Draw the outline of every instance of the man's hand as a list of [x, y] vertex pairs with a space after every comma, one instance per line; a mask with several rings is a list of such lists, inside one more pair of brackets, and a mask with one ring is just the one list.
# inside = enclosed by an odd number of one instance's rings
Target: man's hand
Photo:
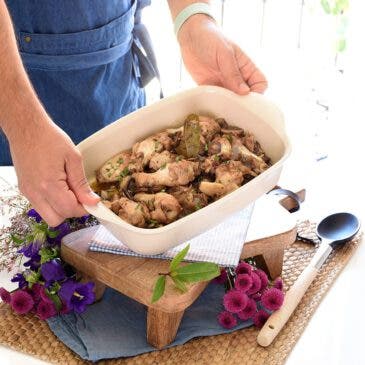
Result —
[[40, 128], [35, 125], [26, 129], [21, 137], [17, 135], [15, 139], [10, 136], [11, 153], [18, 178], [20, 191], [27, 197], [32, 205], [50, 226], [58, 226], [65, 218], [78, 217], [87, 214], [81, 203], [92, 205], [96, 204], [99, 199], [91, 190], [85, 177], [81, 156], [68, 136], [57, 126], [53, 122], [49, 121]]
[[246, 94], [251, 91], [263, 93], [267, 87], [267, 82], [265, 77], [245, 53], [235, 44], [224, 36], [215, 23], [209, 16], [202, 14], [196, 14], [187, 20], [180, 29], [178, 36], [184, 63], [187, 69], [193, 78], [198, 84], [202, 84], [222, 86], [235, 92], [242, 95]]

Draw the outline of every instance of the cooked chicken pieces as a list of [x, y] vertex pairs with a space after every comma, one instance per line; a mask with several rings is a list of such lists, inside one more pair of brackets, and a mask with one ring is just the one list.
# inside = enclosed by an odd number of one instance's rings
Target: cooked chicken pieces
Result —
[[150, 211], [150, 215], [151, 219], [156, 221], [159, 223], [166, 224], [170, 223], [176, 219], [182, 210], [182, 208], [179, 203], [175, 197], [171, 195], [166, 193], [161, 192], [156, 194], [151, 194], [139, 193], [134, 196], [134, 199], [139, 202], [143, 202], [147, 206]]
[[166, 163], [174, 162], [176, 159], [177, 155], [166, 150], [160, 153], [154, 153], [151, 158], [149, 162], [149, 168], [155, 171], [159, 170], [160, 168], [164, 167], [168, 164]]
[[185, 185], [189, 183], [194, 180], [199, 173], [199, 164], [195, 162], [184, 160], [177, 162], [167, 163], [166, 166], [153, 173], [147, 173], [141, 172], [131, 175], [135, 179], [135, 183], [137, 187], [169, 186], [170, 187], [180, 185]]
[[238, 188], [242, 183], [244, 179], [244, 175], [248, 174], [252, 171], [248, 167], [244, 166], [240, 161], [228, 161], [218, 166], [215, 171], [216, 177], [216, 182], [203, 181], [200, 183], [199, 190], [205, 194], [212, 197], [218, 197], [226, 194]]
[[142, 141], [137, 143], [133, 146], [132, 151], [133, 155], [138, 158], [142, 158], [142, 163], [145, 167], [149, 162], [153, 154], [157, 152], [158, 153], [164, 150], [170, 150], [172, 146], [173, 141], [169, 136], [168, 132], [165, 131], [152, 136]]
[[207, 140], [205, 141], [210, 141], [215, 135], [219, 133], [221, 129], [219, 124], [212, 118], [205, 116], [199, 116], [199, 124], [201, 131], [202, 136]]
[[127, 152], [122, 152], [116, 155], [107, 161], [96, 173], [97, 181], [100, 183], [110, 183], [120, 181], [123, 177], [135, 172], [144, 170], [142, 166], [141, 161], [132, 157], [131, 152], [125, 151]]
[[144, 203], [136, 202], [124, 197], [123, 197], [118, 200], [112, 203], [111, 209], [117, 214], [124, 220], [135, 226], [140, 227], [145, 227], [150, 219], [150, 214], [148, 209]]
[[198, 191], [196, 191], [194, 187], [190, 186], [178, 186], [168, 189], [169, 194], [173, 195], [177, 200], [182, 207], [185, 214], [188, 214], [204, 207], [208, 204], [208, 197], [204, 194]]
[[137, 227], [153, 228], [168, 224], [203, 207], [238, 188], [268, 168], [270, 161], [252, 134], [241, 129], [230, 125], [222, 118], [213, 118], [190, 113], [186, 118], [182, 127], [166, 129], [134, 144], [130, 151], [121, 152], [107, 161], [96, 173], [97, 181], [94, 190], [100, 194], [103, 203], [122, 219]]

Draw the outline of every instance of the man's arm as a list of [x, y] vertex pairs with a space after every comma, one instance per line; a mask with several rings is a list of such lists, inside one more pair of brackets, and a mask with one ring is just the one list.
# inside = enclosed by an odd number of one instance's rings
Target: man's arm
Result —
[[[267, 87], [267, 82], [265, 77], [245, 53], [234, 43], [224, 36], [213, 19], [207, 15], [203, 14], [196, 14], [192, 16], [182, 25], [178, 34], [178, 39], [184, 64], [194, 80], [199, 84], [204, 84], [222, 86], [239, 94], [246, 94], [250, 91], [264, 92]], [[203, 2], [209, 4], [209, 1], [179, 0], [168, 0], [173, 21], [182, 9], [196, 2]]]
[[54, 124], [46, 112], [33, 89], [22, 63], [17, 47], [11, 20], [4, 1], [0, 0], [0, 31], [1, 37], [0, 52], [0, 126], [9, 140], [13, 162], [17, 173], [20, 190], [29, 200], [33, 206], [51, 226], [55, 226], [62, 222], [66, 217], [79, 216], [87, 213], [79, 202], [87, 204], [95, 204], [98, 200], [92, 193], [84, 175], [81, 156], [68, 136]]

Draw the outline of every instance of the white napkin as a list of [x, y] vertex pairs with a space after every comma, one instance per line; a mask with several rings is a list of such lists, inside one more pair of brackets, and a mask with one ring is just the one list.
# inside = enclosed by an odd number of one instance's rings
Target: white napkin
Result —
[[140, 257], [156, 258], [161, 259], [171, 259], [190, 242], [190, 249], [186, 256], [184, 261], [212, 262], [225, 267], [234, 267], [238, 265], [241, 253], [246, 236], [254, 204], [245, 209], [231, 216], [214, 228], [199, 235], [191, 239], [187, 242], [173, 248], [162, 254], [156, 255], [142, 255], [134, 252], [112, 235], [104, 226], [100, 225], [92, 239], [89, 246], [90, 250], [94, 251], [125, 255]]

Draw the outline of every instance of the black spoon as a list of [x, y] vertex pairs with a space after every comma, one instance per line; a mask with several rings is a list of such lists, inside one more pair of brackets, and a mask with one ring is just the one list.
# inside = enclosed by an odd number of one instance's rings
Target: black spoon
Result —
[[337, 213], [326, 217], [317, 225], [317, 234], [321, 239], [321, 243], [316, 253], [307, 267], [303, 271], [290, 289], [285, 295], [284, 303], [280, 309], [271, 315], [259, 333], [257, 340], [261, 346], [267, 346], [271, 344], [274, 339], [288, 320], [317, 274], [320, 268], [326, 260], [334, 248], [344, 244], [355, 236], [358, 232], [360, 228], [360, 222], [357, 217], [350, 213]]

